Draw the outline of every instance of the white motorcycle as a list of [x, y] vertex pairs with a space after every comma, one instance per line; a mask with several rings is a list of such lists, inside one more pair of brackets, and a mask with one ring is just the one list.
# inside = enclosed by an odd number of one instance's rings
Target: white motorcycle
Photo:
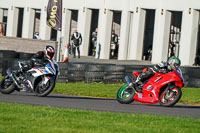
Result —
[[[42, 67], [35, 67], [31, 69], [26, 72], [22, 72], [18, 74], [16, 74], [16, 72], [11, 70], [9, 67], [7, 70], [7, 74], [2, 80], [0, 83], [0, 92], [4, 94], [9, 94], [15, 91], [15, 90], [19, 91], [23, 90], [31, 92], [34, 92], [37, 96], [42, 97], [46, 96], [50, 93], [51, 93], [55, 86], [56, 80], [59, 74], [60, 74], [59, 70], [59, 66], [57, 62], [53, 60], [48, 60], [49, 62], [46, 66]], [[24, 64], [23, 62], [18, 62], [19, 64], [19, 68], [21, 69]]]

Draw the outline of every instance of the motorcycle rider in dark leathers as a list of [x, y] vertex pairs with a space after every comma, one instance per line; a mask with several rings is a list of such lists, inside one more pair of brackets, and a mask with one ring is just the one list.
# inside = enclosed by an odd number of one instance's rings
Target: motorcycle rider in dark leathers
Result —
[[[49, 59], [51, 60], [53, 58], [55, 51], [53, 47], [48, 45], [44, 48], [44, 50], [43, 51], [39, 51], [35, 54], [33, 55], [29, 61], [26, 61], [21, 64], [21, 68], [17, 71], [16, 75], [19, 76], [20, 74], [24, 75], [25, 79], [24, 77], [23, 81], [26, 82], [26, 78], [29, 76], [29, 72], [28, 74], [27, 71], [34, 67], [42, 67], [48, 64], [49, 63]], [[20, 91], [32, 91], [26, 87], [27, 88], [25, 88], [22, 90]]]
[[39, 51], [31, 57], [31, 60], [24, 62], [24, 64], [21, 69], [20, 71], [23, 72], [25, 72], [32, 68], [36, 66], [44, 66], [49, 63], [48, 59], [52, 59], [54, 55], [55, 51], [53, 47], [48, 45], [44, 48], [44, 51]]
[[180, 59], [175, 56], [172, 56], [172, 58], [171, 56], [167, 62], [161, 62], [161, 63], [156, 65], [151, 68], [152, 67], [143, 70], [143, 71], [137, 78], [133, 83], [133, 84], [137, 85], [142, 82], [143, 82], [148, 79], [152, 77], [153, 77], [156, 72], [165, 74], [170, 72], [173, 71], [173, 70], [181, 65], [181, 63]]

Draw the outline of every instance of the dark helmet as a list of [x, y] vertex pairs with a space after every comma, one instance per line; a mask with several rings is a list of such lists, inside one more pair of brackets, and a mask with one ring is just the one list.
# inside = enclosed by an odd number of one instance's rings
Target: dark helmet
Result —
[[173, 56], [169, 58], [168, 63], [171, 68], [172, 69], [176, 69], [174, 68], [180, 67], [181, 63], [180, 59], [175, 56]]
[[47, 58], [52, 59], [54, 55], [55, 51], [53, 47], [48, 45], [47, 45], [44, 50], [44, 53]]

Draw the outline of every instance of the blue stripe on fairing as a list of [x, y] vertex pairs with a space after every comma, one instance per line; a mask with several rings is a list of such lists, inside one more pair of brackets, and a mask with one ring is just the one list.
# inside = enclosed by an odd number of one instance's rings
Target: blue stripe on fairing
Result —
[[50, 67], [55, 73], [55, 71], [52, 66], [50, 62], [48, 65], [47, 63], [47, 67]]
[[42, 72], [46, 73], [50, 73], [46, 70]]

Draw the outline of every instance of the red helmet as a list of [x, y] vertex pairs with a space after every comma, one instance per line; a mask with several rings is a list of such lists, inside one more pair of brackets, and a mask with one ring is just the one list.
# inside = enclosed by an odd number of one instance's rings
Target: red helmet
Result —
[[48, 45], [47, 45], [44, 50], [44, 54], [45, 54], [47, 58], [52, 59], [54, 55], [55, 51], [53, 47]]

